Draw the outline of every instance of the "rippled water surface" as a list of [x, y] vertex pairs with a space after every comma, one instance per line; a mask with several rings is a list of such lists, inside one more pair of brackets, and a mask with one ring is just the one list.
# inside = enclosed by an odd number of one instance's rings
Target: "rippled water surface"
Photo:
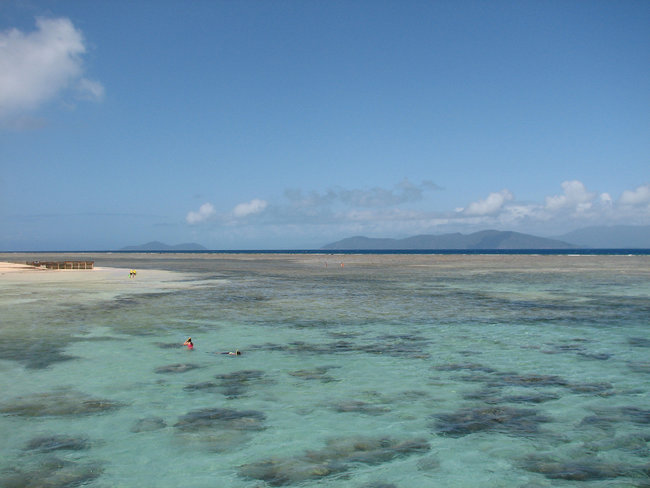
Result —
[[[95, 254], [71, 257], [93, 259], [104, 270], [40, 272], [0, 276], [0, 487], [179, 487], [217, 487], [312, 486], [377, 488], [399, 487], [650, 486], [650, 256], [280, 255]], [[0, 255], [0, 261], [22, 261], [23, 255]], [[189, 335], [195, 343], [193, 352], [180, 345]], [[136, 279], [128, 278], [131, 267], [139, 270]], [[242, 356], [222, 354], [239, 348]]]

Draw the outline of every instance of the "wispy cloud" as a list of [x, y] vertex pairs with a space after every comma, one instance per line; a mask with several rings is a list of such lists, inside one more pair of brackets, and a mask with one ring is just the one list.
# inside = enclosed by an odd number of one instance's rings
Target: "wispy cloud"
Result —
[[285, 190], [285, 196], [294, 206], [305, 207], [315, 207], [339, 204], [352, 207], [373, 208], [385, 208], [411, 202], [417, 202], [422, 200], [426, 191], [440, 190], [439, 186], [428, 180], [418, 184], [414, 184], [407, 180], [403, 180], [391, 189], [376, 187], [368, 189], [353, 189], [339, 188], [329, 189], [324, 192], [311, 192], [305, 195], [301, 190], [293, 189]]
[[254, 199], [249, 202], [241, 203], [235, 206], [233, 213], [234, 217], [239, 218], [243, 218], [252, 215], [261, 213], [265, 209], [267, 208], [268, 204], [266, 201], [259, 199]]
[[76, 87], [77, 93], [78, 98], [83, 100], [96, 101], [102, 100], [104, 98], [105, 90], [104, 86], [101, 83], [84, 78], [83, 78], [78, 81]]
[[49, 19], [45, 18], [36, 18], [36, 31], [30, 32], [23, 32], [17, 29], [11, 29], [0, 33], [0, 117], [22, 117], [26, 111], [32, 111], [69, 89], [74, 91], [76, 98], [87, 100], [100, 100], [104, 94], [104, 89], [101, 83], [85, 78], [82, 55], [87, 51], [82, 33], [66, 18]]

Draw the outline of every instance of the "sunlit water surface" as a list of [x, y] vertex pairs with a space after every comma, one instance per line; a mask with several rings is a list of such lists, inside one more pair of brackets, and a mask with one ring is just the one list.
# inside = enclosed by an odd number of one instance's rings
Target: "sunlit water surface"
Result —
[[[98, 266], [124, 268], [116, 271], [43, 272], [36, 280], [6, 274], [0, 278], [0, 486], [177, 487], [222, 487], [307, 486], [382, 488], [397, 487], [649, 486], [650, 396], [650, 256], [157, 255], [99, 254], [91, 256]], [[195, 343], [193, 352], [180, 345], [189, 335]], [[244, 353], [238, 358], [220, 353], [237, 349]], [[138, 269], [137, 278], [129, 279], [128, 268]]]

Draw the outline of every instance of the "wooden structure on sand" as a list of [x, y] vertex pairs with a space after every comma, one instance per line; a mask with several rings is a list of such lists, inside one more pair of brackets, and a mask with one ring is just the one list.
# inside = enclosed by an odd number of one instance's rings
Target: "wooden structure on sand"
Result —
[[35, 261], [25, 263], [28, 265], [50, 269], [63, 270], [72, 270], [89, 269], [93, 269], [94, 265], [94, 261], [49, 261], [47, 262]]

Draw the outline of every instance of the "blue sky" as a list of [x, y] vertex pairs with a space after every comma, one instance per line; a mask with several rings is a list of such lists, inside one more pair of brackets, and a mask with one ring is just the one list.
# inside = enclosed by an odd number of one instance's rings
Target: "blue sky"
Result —
[[591, 225], [650, 223], [650, 1], [216, 1], [114, 0], [105, 2], [5, 0], [0, 6], [0, 250], [84, 250], [115, 249], [156, 239], [171, 244], [194, 241], [212, 249], [274, 249], [315, 248], [348, 236], [391, 237], [489, 229], [513, 230], [548, 236]]

